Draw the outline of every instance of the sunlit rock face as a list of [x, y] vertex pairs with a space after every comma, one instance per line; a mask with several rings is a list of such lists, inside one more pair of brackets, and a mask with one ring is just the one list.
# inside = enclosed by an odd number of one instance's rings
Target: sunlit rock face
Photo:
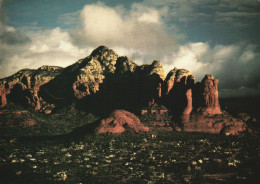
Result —
[[221, 111], [219, 103], [218, 94], [218, 79], [215, 79], [212, 75], [208, 74], [201, 80], [203, 81], [196, 83], [196, 85], [194, 87], [194, 103], [197, 108], [197, 111], [202, 113], [203, 114], [210, 114], [212, 115], [217, 114], [221, 114]]
[[6, 92], [4, 83], [2, 84], [0, 84], [0, 107], [5, 107], [3, 106], [7, 105]]
[[116, 110], [110, 114], [108, 118], [101, 120], [101, 124], [96, 128], [96, 132], [99, 134], [104, 133], [122, 133], [126, 131], [127, 130], [137, 132], [146, 132], [150, 130], [150, 129], [142, 124], [139, 119], [134, 114], [124, 110]]
[[247, 130], [247, 127], [245, 123], [241, 120], [233, 117], [227, 113], [219, 114], [217, 114], [213, 116], [207, 115], [203, 115], [199, 113], [193, 113], [189, 119], [188, 121], [182, 121], [181, 126], [177, 126], [176, 125], [175, 130], [179, 131], [192, 132], [196, 132], [211, 133], [218, 134], [222, 133], [228, 135], [235, 135], [239, 134], [239, 133]]
[[99, 91], [99, 87], [106, 75], [114, 73], [116, 69], [115, 65], [116, 65], [119, 55], [112, 50], [104, 46], [100, 46], [91, 53], [91, 55], [84, 59], [77, 62], [75, 67], [76, 73], [75, 80], [72, 85], [74, 93], [74, 96], [78, 99], [80, 99], [88, 95], [90, 95], [98, 92]]

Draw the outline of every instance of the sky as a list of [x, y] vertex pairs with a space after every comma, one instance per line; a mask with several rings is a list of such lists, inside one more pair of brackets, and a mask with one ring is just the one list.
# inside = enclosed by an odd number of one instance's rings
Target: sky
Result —
[[101, 1], [91, 0], [0, 0], [0, 78], [6, 77], [24, 68], [30, 68], [35, 69], [43, 65], [55, 65], [65, 67], [90, 54], [92, 50], [99, 46], [104, 45], [112, 49], [120, 55], [127, 56], [138, 64], [149, 64], [156, 59], [162, 62], [167, 73], [175, 67], [187, 69], [192, 72], [198, 82], [209, 72], [219, 79], [219, 93], [221, 97], [238, 96], [251, 96], [260, 95], [260, 0], [129, 0], [125, 1], [119, 0], [105, 0]]

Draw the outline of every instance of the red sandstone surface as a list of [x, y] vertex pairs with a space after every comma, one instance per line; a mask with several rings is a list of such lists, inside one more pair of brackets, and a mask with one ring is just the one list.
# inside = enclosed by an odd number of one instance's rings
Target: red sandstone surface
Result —
[[124, 110], [115, 110], [115, 111], [111, 113], [111, 114], [108, 118], [101, 120], [101, 124], [100, 125], [96, 130], [96, 131], [98, 134], [103, 133], [121, 133], [129, 129], [130, 130], [132, 130], [136, 132], [145, 132], [149, 131], [149, 128], [143, 125], [140, 121], [134, 114]]
[[189, 117], [184, 117], [181, 126], [176, 126], [175, 129], [176, 131], [195, 132], [212, 133], [216, 134], [223, 133], [227, 135], [235, 135], [239, 134], [239, 133], [247, 130], [247, 127], [245, 123], [241, 120], [233, 117], [227, 113], [225, 111], [225, 113], [218, 115], [211, 116], [198, 113], [194, 113]]
[[202, 83], [203, 93], [202, 92], [203, 97], [202, 101], [203, 105], [201, 109], [202, 113], [205, 114], [221, 114], [221, 112], [218, 97], [218, 79], [214, 79], [213, 75], [207, 74], [204, 78], [201, 83]]

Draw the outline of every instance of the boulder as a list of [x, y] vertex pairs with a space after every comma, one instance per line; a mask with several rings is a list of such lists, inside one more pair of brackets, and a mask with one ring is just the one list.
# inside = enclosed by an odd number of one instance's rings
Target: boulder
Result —
[[134, 114], [124, 110], [114, 110], [116, 111], [112, 112], [108, 118], [101, 120], [101, 124], [96, 128], [96, 132], [99, 134], [104, 133], [121, 133], [126, 131], [127, 130], [128, 130], [136, 132], [145, 132], [149, 131], [149, 128], [143, 125], [140, 121]]

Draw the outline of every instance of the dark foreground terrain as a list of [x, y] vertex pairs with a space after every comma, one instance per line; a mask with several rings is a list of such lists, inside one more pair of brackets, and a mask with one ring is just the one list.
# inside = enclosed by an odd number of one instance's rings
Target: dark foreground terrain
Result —
[[64, 109], [52, 115], [47, 115], [32, 111], [16, 108], [9, 105], [0, 114], [1, 125], [0, 133], [1, 137], [0, 148], [0, 183], [97, 183], [217, 183], [259, 183], [260, 151], [259, 127], [256, 122], [249, 126], [253, 129], [252, 133], [242, 133], [237, 136], [230, 136], [210, 134], [179, 132], [170, 132], [146, 133], [140, 134], [127, 132], [120, 135], [102, 134], [88, 134], [83, 127], [99, 118], [94, 115], [76, 111], [72, 108]]

